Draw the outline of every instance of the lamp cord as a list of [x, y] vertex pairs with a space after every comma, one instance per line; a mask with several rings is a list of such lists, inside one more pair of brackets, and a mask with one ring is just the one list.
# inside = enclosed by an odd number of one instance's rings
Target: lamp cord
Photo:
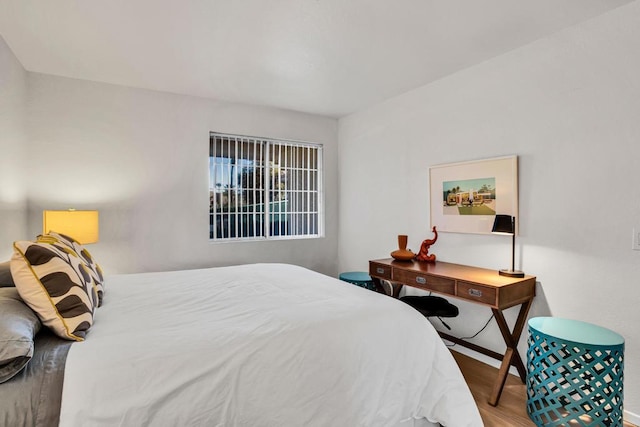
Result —
[[[482, 331], [486, 329], [486, 328], [490, 322], [494, 317], [493, 313], [491, 316], [480, 330], [471, 336], [458, 338], [464, 340], [472, 339], [478, 336]], [[457, 344], [455, 343], [451, 344], [446, 344], [447, 347], [450, 348], [454, 347]]]
[[[493, 313], [481, 329], [471, 336], [467, 337], [462, 337], [459, 339], [463, 340], [472, 339], [476, 337], [483, 331], [484, 331], [490, 322], [494, 317]], [[437, 316], [440, 321], [447, 329], [451, 330], [451, 328], [438, 316]], [[455, 343], [451, 344], [446, 344], [447, 347], [450, 348], [454, 347], [457, 344]], [[431, 296], [433, 291], [429, 291], [429, 296]]]

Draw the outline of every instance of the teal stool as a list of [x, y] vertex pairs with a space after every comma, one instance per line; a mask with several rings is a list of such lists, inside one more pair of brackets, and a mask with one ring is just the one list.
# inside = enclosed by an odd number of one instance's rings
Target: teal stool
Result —
[[371, 290], [376, 290], [375, 284], [370, 276], [365, 272], [352, 271], [354, 272], [344, 272], [339, 275], [339, 279], [346, 282]]
[[574, 320], [550, 317], [539, 317], [528, 320], [529, 334], [527, 358], [527, 413], [537, 426], [577, 425], [582, 426], [623, 426], [623, 370], [624, 340], [622, 336], [610, 330], [588, 323]]

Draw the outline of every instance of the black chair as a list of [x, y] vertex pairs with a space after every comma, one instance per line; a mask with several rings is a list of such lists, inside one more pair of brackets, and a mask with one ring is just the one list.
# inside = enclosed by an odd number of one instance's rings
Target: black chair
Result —
[[452, 318], [458, 316], [459, 312], [458, 308], [444, 298], [430, 295], [428, 296], [404, 296], [399, 299], [411, 306], [426, 317], [437, 317], [448, 330], [452, 329], [441, 319], [444, 317]]

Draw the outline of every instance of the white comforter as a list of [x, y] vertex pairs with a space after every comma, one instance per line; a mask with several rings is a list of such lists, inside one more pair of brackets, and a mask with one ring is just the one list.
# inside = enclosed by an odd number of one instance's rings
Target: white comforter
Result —
[[95, 322], [85, 342], [73, 344], [67, 359], [60, 422], [60, 426], [324, 426], [381, 426], [385, 427], [423, 425], [427, 420], [449, 426], [482, 426], [476, 405], [454, 360], [428, 321], [408, 306], [396, 300], [296, 266], [280, 264], [257, 264], [235, 267], [111, 276], [107, 278], [104, 305], [97, 310]]

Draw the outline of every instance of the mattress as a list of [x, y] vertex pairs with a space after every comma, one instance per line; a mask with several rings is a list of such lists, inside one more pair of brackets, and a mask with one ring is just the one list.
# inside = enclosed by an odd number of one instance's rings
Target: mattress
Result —
[[416, 311], [400, 301], [297, 266], [282, 264], [254, 264], [219, 268], [110, 276], [105, 281], [105, 298], [86, 340], [69, 348], [64, 376], [60, 416], [60, 426], [318, 426], [413, 426], [437, 423], [448, 426], [482, 426], [478, 410], [458, 367], [429, 322]]

